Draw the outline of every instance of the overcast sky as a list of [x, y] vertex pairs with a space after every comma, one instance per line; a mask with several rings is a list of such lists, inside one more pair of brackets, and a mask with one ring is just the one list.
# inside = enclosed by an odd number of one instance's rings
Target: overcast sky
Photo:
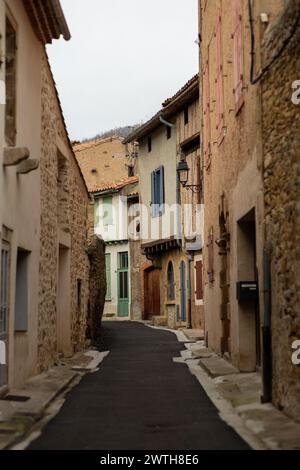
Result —
[[82, 139], [116, 127], [144, 122], [159, 110], [162, 102], [174, 93], [198, 71], [198, 47], [194, 42], [197, 38], [197, 0], [60, 0], [73, 38], [68, 42], [61, 39], [48, 47], [48, 53], [61, 99], [66, 120], [71, 139]]

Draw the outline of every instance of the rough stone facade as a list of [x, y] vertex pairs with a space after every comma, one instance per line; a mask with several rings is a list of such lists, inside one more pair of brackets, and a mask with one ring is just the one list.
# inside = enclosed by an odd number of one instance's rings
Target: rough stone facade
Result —
[[293, 0], [288, 2], [284, 13], [266, 34], [264, 42], [264, 64], [268, 63], [281, 47], [284, 39], [288, 37], [297, 23], [296, 32], [284, 51], [272, 66], [262, 82], [264, 161], [264, 187], [266, 247], [271, 254], [271, 277], [272, 307], [271, 311], [273, 374], [273, 400], [275, 405], [294, 418], [300, 420], [300, 368], [293, 364], [291, 360], [293, 341], [300, 339], [300, 122], [299, 118], [300, 106], [292, 103], [293, 90], [292, 83], [300, 78], [300, 3]]
[[87, 245], [87, 252], [90, 262], [90, 285], [89, 283], [90, 293], [88, 314], [87, 337], [90, 338], [95, 345], [99, 342], [101, 334], [101, 322], [104, 308], [106, 291], [105, 258], [105, 244], [103, 240], [96, 235], [93, 235], [89, 237]]
[[42, 143], [40, 163], [41, 179], [41, 232], [40, 267], [38, 331], [38, 367], [39, 371], [46, 369], [57, 360], [59, 351], [58, 344], [58, 292], [59, 263], [60, 247], [68, 251], [68, 274], [65, 280], [66, 294], [69, 300], [70, 316], [67, 327], [67, 349], [70, 354], [83, 348], [85, 344], [85, 340], [89, 291], [89, 264], [86, 250], [88, 194], [84, 181], [68, 140], [55, 87], [46, 56], [43, 61], [42, 78], [42, 127], [41, 131]]
[[[202, 39], [200, 50], [202, 101], [201, 117], [203, 128], [202, 150], [204, 181], [205, 225], [204, 273], [205, 323], [207, 344], [218, 353], [226, 356], [242, 371], [255, 371], [261, 364], [261, 328], [264, 308], [263, 289], [264, 206], [263, 185], [261, 106], [261, 84], [250, 84], [251, 49], [248, 2], [243, 0], [234, 2], [218, 0], [200, 2], [200, 32]], [[265, 28], [261, 15], [266, 12], [269, 22], [277, 16], [280, 1], [253, 2], [253, 25], [256, 41], [255, 60], [255, 72], [260, 69], [261, 38]], [[243, 281], [257, 282], [259, 301], [238, 301], [236, 284]]]

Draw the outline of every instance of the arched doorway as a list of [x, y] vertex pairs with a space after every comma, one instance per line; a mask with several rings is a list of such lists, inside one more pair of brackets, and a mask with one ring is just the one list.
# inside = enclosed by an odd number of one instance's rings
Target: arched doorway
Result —
[[184, 261], [183, 260], [180, 264], [180, 291], [181, 311], [181, 320], [182, 322], [186, 322], [187, 317], [186, 312], [186, 266]]

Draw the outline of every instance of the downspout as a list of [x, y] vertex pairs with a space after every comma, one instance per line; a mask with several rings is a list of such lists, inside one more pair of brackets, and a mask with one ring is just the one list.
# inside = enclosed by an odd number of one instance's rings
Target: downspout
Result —
[[261, 398], [261, 403], [266, 403], [272, 401], [272, 350], [271, 327], [271, 312], [272, 308], [271, 299], [271, 262], [270, 251], [265, 248], [263, 255], [264, 281], [264, 319], [262, 329], [262, 341], [263, 355], [262, 359], [263, 365], [262, 375], [263, 389], [263, 394]]
[[172, 128], [176, 128], [176, 125], [171, 123], [167, 121], [161, 116], [159, 118], [161, 123], [167, 126], [168, 127]]

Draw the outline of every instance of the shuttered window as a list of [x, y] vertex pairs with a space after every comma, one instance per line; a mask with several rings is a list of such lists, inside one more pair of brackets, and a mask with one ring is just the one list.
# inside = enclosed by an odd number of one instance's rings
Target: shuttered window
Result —
[[210, 110], [210, 85], [209, 68], [209, 64], [207, 61], [203, 74], [203, 101], [204, 123], [204, 150], [205, 162], [206, 168], [209, 167], [210, 162], [211, 150], [211, 133]]
[[218, 134], [218, 141], [223, 137], [224, 119], [224, 105], [223, 82], [223, 67], [222, 44], [222, 21], [220, 13], [217, 18], [216, 31], [216, 126]]
[[214, 240], [213, 229], [211, 229], [208, 238], [208, 242], [207, 246], [208, 252], [208, 274], [209, 282], [213, 282], [214, 280]]
[[106, 196], [102, 198], [102, 209], [103, 225], [106, 226], [113, 225], [113, 219], [112, 200], [112, 196]]
[[234, 25], [233, 38], [234, 46], [233, 44], [234, 52], [234, 93], [236, 106], [239, 106], [241, 103], [243, 95], [243, 48], [242, 25], [242, 21], [241, 0], [232, 0], [233, 4]]
[[16, 59], [17, 43], [16, 32], [10, 20], [6, 16], [6, 40], [5, 63], [5, 76], [6, 94], [5, 117], [5, 136], [7, 145], [11, 146], [15, 146], [16, 142]]
[[97, 227], [98, 227], [100, 222], [99, 205], [99, 199], [98, 199], [94, 201], [94, 226]]
[[106, 300], [111, 300], [111, 254], [106, 254], [105, 257], [106, 275], [107, 288], [106, 293]]
[[175, 286], [174, 271], [173, 264], [170, 260], [168, 267], [167, 277], [168, 283], [168, 287], [167, 292], [168, 300], [172, 300], [171, 301], [175, 300]]
[[152, 192], [151, 199], [152, 217], [156, 217], [161, 215], [164, 213], [165, 195], [164, 167], [162, 166], [156, 170], [152, 172], [151, 177], [151, 194]]
[[196, 281], [196, 300], [203, 300], [203, 265], [202, 261], [197, 261], [195, 265]]

